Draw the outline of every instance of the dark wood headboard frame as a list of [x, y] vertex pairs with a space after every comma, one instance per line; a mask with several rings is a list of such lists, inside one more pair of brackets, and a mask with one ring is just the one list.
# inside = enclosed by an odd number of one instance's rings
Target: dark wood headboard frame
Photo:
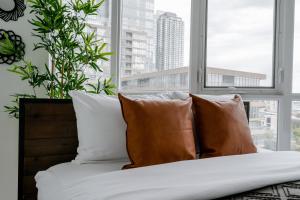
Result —
[[35, 174], [39, 171], [45, 170], [54, 165], [65, 162], [68, 162], [74, 159], [76, 155], [78, 143], [76, 121], [72, 100], [28, 99], [20, 99], [19, 139], [19, 158], [18, 191], [18, 200], [37, 200], [37, 191], [34, 178]]
[[[61, 100], [39, 99], [20, 99], [19, 139], [19, 161], [18, 184], [18, 200], [37, 200], [37, 191], [34, 178], [35, 174], [39, 171], [45, 170], [54, 165], [65, 162], [69, 162], [75, 158], [78, 144], [76, 121], [76, 118], [72, 102], [72, 100]], [[249, 102], [244, 102], [248, 120], [249, 118]]]

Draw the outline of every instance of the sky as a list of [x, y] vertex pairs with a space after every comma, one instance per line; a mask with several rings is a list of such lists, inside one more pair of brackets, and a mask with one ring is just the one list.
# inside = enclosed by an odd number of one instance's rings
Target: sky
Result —
[[274, 14], [274, 0], [229, 0], [208, 0], [208, 10], [207, 63], [208, 66], [215, 67], [266, 74], [267, 78], [266, 80], [261, 82], [261, 86], [272, 86], [273, 45], [273, 37], [274, 29], [273, 24]]
[[294, 60], [293, 76], [293, 92], [300, 93], [300, 56], [298, 56], [300, 52], [300, 1], [298, 0], [299, 1], [295, 1], [295, 16], [294, 41]]
[[[272, 86], [273, 67], [273, 33], [274, 29], [273, 25], [274, 13], [274, 0], [217, 0], [208, 0], [208, 20], [207, 53], [207, 66], [265, 74], [267, 78], [261, 82], [261, 86]], [[189, 61], [190, 28], [191, 0], [155, 0], [155, 10], [159, 10], [170, 11], [175, 13], [184, 20], [185, 26], [185, 65], [188, 66]]]

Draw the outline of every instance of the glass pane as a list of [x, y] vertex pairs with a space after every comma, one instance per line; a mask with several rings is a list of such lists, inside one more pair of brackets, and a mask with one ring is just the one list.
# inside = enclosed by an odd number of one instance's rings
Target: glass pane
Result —
[[257, 146], [258, 147], [271, 150], [276, 150], [277, 138], [277, 110], [278, 102], [276, 101], [254, 100], [253, 102], [251, 99], [250, 104], [250, 116], [249, 123], [252, 134], [252, 135], [254, 142]]
[[295, 18], [294, 37], [294, 47], [293, 66], [293, 86], [292, 91], [295, 93], [300, 93], [300, 57], [298, 53], [300, 52], [300, 3], [299, 1], [295, 1]]
[[138, 92], [153, 91], [176, 90], [188, 90], [189, 77], [188, 74], [189, 58], [190, 24], [190, 12], [191, 0], [161, 0], [157, 1], [151, 0], [123, 0], [123, 6], [121, 48], [121, 59], [120, 76], [121, 90], [124, 92]]
[[294, 150], [300, 151], [300, 101], [296, 101], [292, 102], [292, 128], [291, 145], [291, 149]]
[[208, 7], [207, 32], [207, 57], [206, 80], [206, 86], [215, 87], [273, 87], [273, 35], [274, 29], [273, 25], [274, 11], [274, 0], [212, 0], [208, 0]]
[[[98, 15], [90, 16], [89, 16], [87, 21], [88, 27], [86, 31], [90, 33], [94, 31], [96, 34], [97, 39], [107, 44], [106, 48], [103, 50], [106, 52], [110, 52], [111, 50], [111, 0], [106, 0], [102, 5], [97, 12], [98, 12]], [[95, 71], [91, 69], [90, 70], [86, 70], [86, 74], [90, 77], [90, 82], [95, 82], [100, 78], [106, 78], [110, 76], [110, 61], [105, 61], [99, 60], [98, 65], [103, 69], [103, 73], [95, 73]], [[102, 0], [96, 0], [96, 2], [100, 2]]]

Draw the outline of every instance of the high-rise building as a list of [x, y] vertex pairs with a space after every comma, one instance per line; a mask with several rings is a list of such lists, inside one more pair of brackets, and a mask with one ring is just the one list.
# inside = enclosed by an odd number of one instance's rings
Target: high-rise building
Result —
[[[155, 71], [155, 55], [156, 47], [155, 33], [154, 0], [124, 0], [122, 16], [121, 49], [121, 57], [120, 61], [121, 65], [120, 71], [122, 76], [128, 76], [141, 73]], [[106, 0], [98, 11], [98, 15], [89, 17], [88, 22], [92, 30], [96, 32], [98, 37], [104, 42], [108, 43], [107, 50], [111, 51], [110, 47], [111, 41], [111, 0]], [[101, 67], [105, 69], [103, 73], [109, 75], [109, 61], [101, 64]]]
[[183, 67], [184, 57], [184, 24], [183, 20], [174, 13], [166, 12], [158, 16], [157, 23], [157, 43], [156, 50], [157, 48], [156, 57], [156, 66], [159, 71], [164, 70], [172, 69], [180, 67]]
[[121, 76], [128, 76], [130, 75], [153, 71], [155, 61], [154, 57], [155, 53], [155, 28], [154, 11], [154, 0], [124, 0], [123, 7], [122, 29], [121, 50]]

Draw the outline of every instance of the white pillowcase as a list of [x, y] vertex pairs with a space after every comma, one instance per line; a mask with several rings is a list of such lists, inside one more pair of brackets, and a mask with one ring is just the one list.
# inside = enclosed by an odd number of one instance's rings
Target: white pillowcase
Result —
[[[88, 163], [96, 161], [105, 160], [128, 159], [128, 156], [126, 146], [126, 124], [123, 118], [120, 104], [118, 98], [99, 94], [91, 94], [80, 91], [73, 91], [69, 93], [72, 98], [77, 120], [77, 125], [79, 145], [77, 150], [78, 154], [73, 162], [78, 163]], [[139, 99], [159, 99], [161, 100], [180, 99], [174, 92], [167, 93], [146, 95], [132, 95], [128, 98]]]
[[89, 94], [79, 91], [72, 91], [70, 94], [73, 100], [73, 104], [76, 113], [78, 134], [79, 146], [77, 150], [78, 154], [75, 159], [75, 163], [86, 163], [99, 160], [108, 160], [128, 158], [126, 147], [126, 125], [123, 118], [119, 101], [116, 97], [111, 97], [103, 95]]

